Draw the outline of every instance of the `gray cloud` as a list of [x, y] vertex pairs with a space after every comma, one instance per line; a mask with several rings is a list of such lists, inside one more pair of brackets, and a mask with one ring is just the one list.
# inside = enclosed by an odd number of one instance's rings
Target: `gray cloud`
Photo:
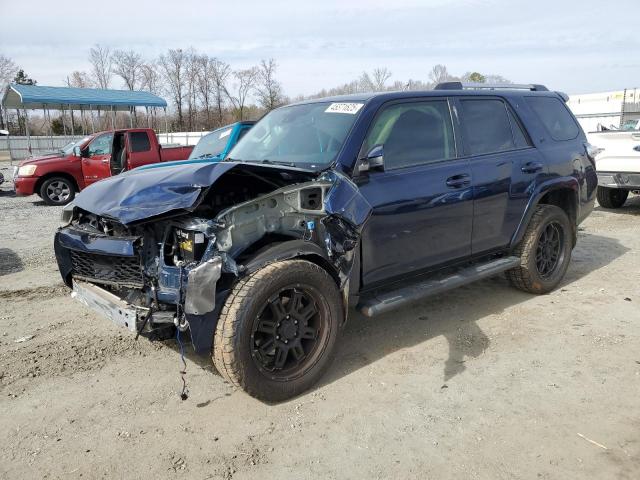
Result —
[[536, 2], [499, 0], [434, 1], [328, 0], [307, 3], [278, 0], [231, 2], [199, 2], [191, 0], [160, 2], [113, 0], [96, 4], [78, 1], [45, 2], [40, 0], [17, 2], [1, 1], [2, 21], [0, 48], [43, 84], [60, 84], [71, 70], [89, 68], [86, 59], [88, 47], [97, 42], [116, 48], [132, 48], [150, 57], [170, 48], [191, 46], [241, 67], [255, 63], [261, 58], [275, 57], [280, 65], [280, 77], [288, 94], [307, 93], [349, 81], [363, 70], [386, 65], [395, 73], [393, 79], [426, 78], [432, 64], [445, 63], [454, 74], [472, 70], [500, 74], [519, 82], [534, 81], [571, 92], [595, 91], [633, 86], [640, 78], [640, 69], [634, 57], [640, 46], [640, 38], [635, 33], [640, 4], [637, 0], [619, 0], [613, 8], [603, 1], [579, 0], [540, 0]]

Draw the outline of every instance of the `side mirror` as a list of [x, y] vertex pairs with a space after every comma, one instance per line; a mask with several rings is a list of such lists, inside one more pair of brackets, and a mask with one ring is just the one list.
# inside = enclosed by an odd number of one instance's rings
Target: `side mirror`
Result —
[[384, 164], [383, 145], [374, 145], [369, 151], [366, 156], [360, 160], [359, 169], [358, 168], [359, 173], [367, 172], [371, 170], [377, 170], [384, 171]]
[[80, 146], [74, 146], [73, 149], [73, 155], [77, 157], [81, 157], [81, 150]]

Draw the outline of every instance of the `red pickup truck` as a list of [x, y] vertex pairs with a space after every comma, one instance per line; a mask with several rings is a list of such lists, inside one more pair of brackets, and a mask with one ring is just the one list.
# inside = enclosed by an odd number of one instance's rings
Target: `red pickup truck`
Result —
[[97, 181], [140, 166], [154, 163], [187, 159], [194, 146], [167, 147], [159, 144], [157, 136], [153, 130], [140, 128], [100, 132], [84, 138], [77, 142], [68, 144], [59, 151], [48, 155], [23, 160], [14, 171], [14, 182], [16, 194], [20, 196], [38, 194], [48, 205], [64, 205], [70, 202], [78, 191]]

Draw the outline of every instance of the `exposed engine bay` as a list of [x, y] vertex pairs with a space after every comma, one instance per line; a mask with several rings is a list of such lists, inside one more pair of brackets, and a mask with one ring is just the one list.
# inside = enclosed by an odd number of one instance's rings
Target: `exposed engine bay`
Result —
[[[124, 302], [113, 308], [101, 307], [112, 320], [138, 333], [161, 332], [176, 327], [182, 331], [189, 330], [196, 352], [209, 353], [218, 312], [237, 278], [271, 261], [302, 255], [312, 256], [330, 271], [340, 289], [347, 292], [353, 260], [362, 225], [372, 209], [348, 178], [336, 172], [320, 174], [303, 170], [245, 164], [236, 164], [214, 180], [215, 184], [201, 187], [192, 205], [187, 206], [180, 192], [193, 196], [195, 185], [181, 186], [171, 176], [171, 185], [165, 186], [160, 182], [149, 188], [170, 190], [170, 197], [164, 202], [156, 195], [157, 214], [153, 211], [146, 212], [147, 218], [137, 218], [138, 212], [127, 207], [130, 200], [126, 196], [112, 213], [79, 202], [68, 206], [63, 213], [63, 226], [56, 236], [56, 254], [63, 278], [86, 302], [114, 304], [114, 299], [104, 300], [105, 296], [112, 295]], [[169, 209], [173, 201], [178, 207]]]

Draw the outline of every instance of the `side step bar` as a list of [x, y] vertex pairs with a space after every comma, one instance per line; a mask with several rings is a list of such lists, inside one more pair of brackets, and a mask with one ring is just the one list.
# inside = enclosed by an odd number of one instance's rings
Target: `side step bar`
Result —
[[367, 317], [371, 317], [391, 311], [421, 299], [479, 280], [494, 276], [505, 271], [520, 265], [520, 257], [511, 256], [494, 260], [484, 263], [460, 269], [454, 273], [444, 277], [437, 277], [389, 291], [382, 291], [370, 297], [363, 298], [356, 308]]

